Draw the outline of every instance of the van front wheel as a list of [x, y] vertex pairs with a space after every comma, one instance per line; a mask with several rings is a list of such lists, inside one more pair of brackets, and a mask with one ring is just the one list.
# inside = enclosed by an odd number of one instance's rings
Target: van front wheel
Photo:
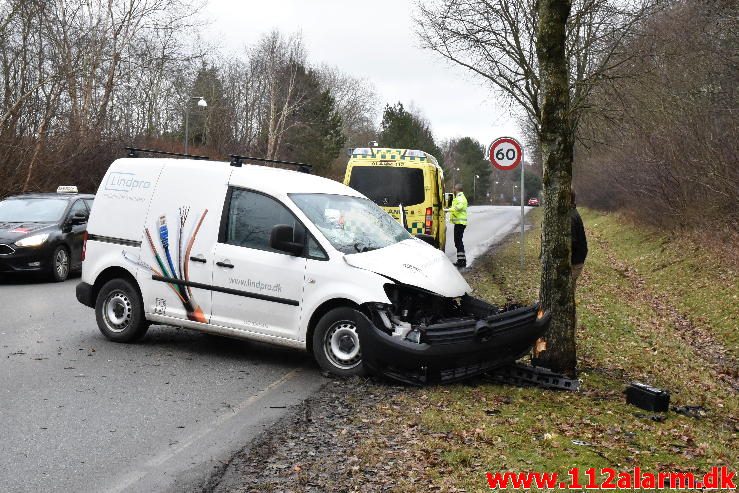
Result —
[[313, 334], [313, 351], [315, 359], [322, 369], [337, 376], [344, 377], [366, 374], [362, 362], [362, 355], [358, 332], [358, 325], [364, 316], [355, 309], [342, 307], [331, 310], [320, 319]]
[[148, 323], [145, 318], [142, 299], [136, 287], [128, 280], [119, 278], [111, 280], [104, 284], [97, 296], [95, 309], [97, 323], [100, 331], [107, 338], [116, 342], [131, 342], [142, 338], [148, 329]]

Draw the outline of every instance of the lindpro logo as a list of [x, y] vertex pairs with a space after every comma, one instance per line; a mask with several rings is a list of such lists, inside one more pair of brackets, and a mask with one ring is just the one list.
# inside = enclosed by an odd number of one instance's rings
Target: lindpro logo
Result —
[[138, 189], [144, 190], [150, 188], [152, 182], [136, 179], [136, 175], [132, 173], [115, 172], [110, 174], [105, 189], [113, 191], [126, 192], [132, 191]]

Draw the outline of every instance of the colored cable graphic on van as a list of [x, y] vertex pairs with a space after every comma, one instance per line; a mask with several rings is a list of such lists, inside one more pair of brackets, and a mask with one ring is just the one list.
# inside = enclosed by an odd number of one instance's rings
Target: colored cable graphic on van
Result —
[[[158, 269], [139, 259], [133, 259], [122, 252], [125, 259], [137, 265], [164, 279], [182, 303], [185, 309], [189, 320], [207, 323], [207, 318], [195, 299], [189, 284], [189, 264], [188, 260], [196, 238], [209, 209], [205, 209], [195, 225], [187, 243], [186, 251], [183, 253], [183, 237], [190, 208], [185, 206], [178, 209], [179, 215], [176, 250], [170, 247], [175, 247], [174, 243], [170, 244], [169, 228], [166, 215], [161, 215], [156, 222], [160, 249], [157, 246], [148, 227], [144, 228], [145, 237], [154, 257]], [[176, 260], [172, 255], [172, 249], [177, 254]]]

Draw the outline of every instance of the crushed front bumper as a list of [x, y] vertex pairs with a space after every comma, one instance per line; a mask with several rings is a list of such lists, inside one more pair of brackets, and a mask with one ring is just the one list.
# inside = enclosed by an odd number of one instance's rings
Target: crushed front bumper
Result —
[[383, 375], [399, 381], [415, 385], [454, 382], [511, 364], [529, 351], [536, 341], [549, 328], [550, 312], [539, 312], [539, 304], [502, 312], [484, 318], [470, 317], [443, 320], [439, 323], [422, 327], [423, 335], [420, 343], [393, 336], [378, 328], [372, 322], [358, 326], [363, 363], [370, 372]]

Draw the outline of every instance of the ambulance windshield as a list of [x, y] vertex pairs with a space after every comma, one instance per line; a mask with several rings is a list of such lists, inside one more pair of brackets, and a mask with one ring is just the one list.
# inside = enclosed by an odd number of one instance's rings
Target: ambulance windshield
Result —
[[425, 192], [423, 170], [419, 168], [414, 168], [383, 166], [354, 166], [351, 171], [349, 186], [365, 195], [380, 206], [387, 207], [396, 207], [400, 204], [407, 206], [417, 205], [425, 201]]

